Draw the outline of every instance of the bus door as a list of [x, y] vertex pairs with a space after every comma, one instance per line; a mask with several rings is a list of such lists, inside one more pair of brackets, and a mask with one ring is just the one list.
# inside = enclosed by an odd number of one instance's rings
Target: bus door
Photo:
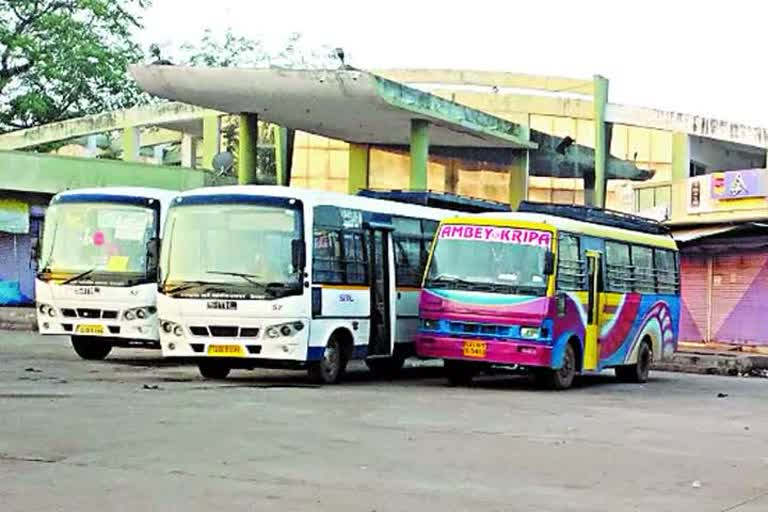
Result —
[[393, 355], [392, 294], [393, 294], [390, 249], [392, 227], [388, 225], [378, 225], [370, 224], [366, 226], [367, 230], [369, 270], [371, 286], [370, 291], [370, 334], [367, 353], [369, 357], [382, 356], [389, 356]]
[[596, 251], [590, 251], [586, 251], [587, 265], [588, 289], [587, 322], [585, 332], [583, 366], [583, 370], [596, 370], [598, 366], [599, 353], [600, 315], [602, 284], [603, 280], [601, 274], [601, 253]]

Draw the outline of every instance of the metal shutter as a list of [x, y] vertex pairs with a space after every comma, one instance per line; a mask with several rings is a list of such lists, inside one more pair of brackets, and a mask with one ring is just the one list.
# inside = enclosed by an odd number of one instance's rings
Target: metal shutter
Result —
[[696, 342], [708, 341], [708, 301], [709, 297], [708, 268], [708, 258], [704, 256], [689, 256], [681, 255], [681, 312], [679, 341]]
[[745, 344], [768, 344], [768, 331], [764, 327], [764, 319], [768, 311], [768, 272], [765, 267], [768, 260], [768, 251], [741, 251], [736, 255], [718, 256], [714, 257], [713, 280], [712, 323], [713, 341], [722, 343]]

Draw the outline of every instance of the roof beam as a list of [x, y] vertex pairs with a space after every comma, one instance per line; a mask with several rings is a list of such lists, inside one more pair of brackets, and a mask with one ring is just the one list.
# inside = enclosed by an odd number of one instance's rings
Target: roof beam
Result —
[[93, 134], [102, 133], [126, 128], [169, 123], [175, 123], [199, 119], [212, 113], [210, 110], [178, 102], [167, 102], [147, 106], [93, 115], [81, 118], [58, 122], [23, 130], [14, 131], [0, 136], [0, 150], [6, 150], [30, 148], [48, 143], [68, 140]]
[[552, 92], [564, 92], [576, 94], [592, 95], [592, 80], [585, 80], [561, 77], [490, 71], [438, 69], [385, 69], [372, 72], [392, 80], [410, 84], [433, 84], [509, 88], [538, 90]]
[[720, 120], [709, 117], [670, 112], [655, 109], [614, 104], [608, 104], [606, 108], [606, 121], [611, 123], [685, 133], [724, 141], [737, 143], [760, 148], [768, 148], [768, 129]]

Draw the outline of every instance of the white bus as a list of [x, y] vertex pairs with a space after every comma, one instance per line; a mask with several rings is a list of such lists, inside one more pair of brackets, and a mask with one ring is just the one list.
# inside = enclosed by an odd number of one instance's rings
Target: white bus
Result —
[[350, 359], [364, 359], [374, 373], [395, 372], [414, 351], [414, 338], [418, 325], [418, 295], [424, 263], [440, 218], [457, 215], [455, 211], [364, 197], [275, 186], [238, 186], [201, 189], [180, 194], [170, 207], [161, 251], [158, 308], [161, 325], [161, 348], [164, 357], [184, 358], [197, 364], [204, 378], [224, 379], [233, 368], [306, 368], [314, 381], [334, 384], [341, 378]]
[[156, 313], [157, 275], [157, 256], [164, 217], [171, 200], [178, 192], [148, 188], [109, 187], [66, 191], [54, 196], [46, 213], [42, 242], [37, 251], [36, 293], [38, 328], [42, 335], [70, 335], [73, 349], [82, 359], [95, 360], [105, 359], [113, 347], [138, 347], [159, 348], [159, 326]]

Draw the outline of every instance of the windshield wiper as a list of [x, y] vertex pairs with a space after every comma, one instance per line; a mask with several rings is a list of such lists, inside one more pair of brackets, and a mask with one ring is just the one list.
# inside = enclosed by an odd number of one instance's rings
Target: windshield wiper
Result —
[[469, 286], [473, 286], [476, 284], [469, 281], [453, 276], [442, 274], [436, 277], [429, 280], [428, 285], [438, 284], [453, 285]]
[[212, 283], [204, 281], [189, 281], [180, 284], [174, 287], [166, 289], [163, 285], [163, 292], [168, 294], [172, 294], [178, 292], [194, 288], [205, 286], [212, 286], [216, 283]]
[[206, 271], [207, 274], [218, 275], [232, 276], [239, 277], [245, 280], [251, 284], [263, 287], [266, 286], [255, 279], [263, 278], [263, 276], [255, 274], [242, 273], [236, 272], [214, 271]]
[[97, 267], [95, 267], [76, 275], [71, 277], [65, 280], [61, 283], [61, 285], [65, 285], [75, 281], [77, 281], [92, 274], [96, 269], [97, 271]]
[[286, 294], [300, 290], [302, 285], [299, 283], [294, 282], [294, 283], [271, 282], [264, 285], [266, 286], [265, 291], [271, 295]]

